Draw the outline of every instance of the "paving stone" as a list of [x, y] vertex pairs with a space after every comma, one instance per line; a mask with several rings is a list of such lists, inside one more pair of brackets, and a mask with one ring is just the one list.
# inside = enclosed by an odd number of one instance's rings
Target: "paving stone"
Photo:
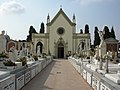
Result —
[[25, 86], [20, 90], [93, 90], [91, 86], [89, 86], [89, 85], [80, 75], [69, 62], [68, 60], [62, 59], [55, 59], [54, 61], [43, 70]]

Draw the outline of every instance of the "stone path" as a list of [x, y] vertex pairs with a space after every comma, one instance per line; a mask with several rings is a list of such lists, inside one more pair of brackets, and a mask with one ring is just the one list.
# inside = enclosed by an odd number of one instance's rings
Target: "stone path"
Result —
[[63, 59], [57, 59], [55, 60], [43, 70], [34, 78], [27, 84], [20, 90], [93, 90], [80, 75], [67, 60]]

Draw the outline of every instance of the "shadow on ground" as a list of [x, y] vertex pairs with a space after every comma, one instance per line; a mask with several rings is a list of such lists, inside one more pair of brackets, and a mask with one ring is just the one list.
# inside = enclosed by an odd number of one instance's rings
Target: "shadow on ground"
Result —
[[[44, 85], [49, 76], [49, 75], [53, 75], [53, 73], [51, 73], [51, 71], [56, 62], [60, 62], [56, 60], [52, 60], [54, 61], [52, 62], [45, 68], [35, 77], [20, 90], [52, 90], [54, 89]], [[57, 68], [57, 67], [56, 66], [56, 68]]]

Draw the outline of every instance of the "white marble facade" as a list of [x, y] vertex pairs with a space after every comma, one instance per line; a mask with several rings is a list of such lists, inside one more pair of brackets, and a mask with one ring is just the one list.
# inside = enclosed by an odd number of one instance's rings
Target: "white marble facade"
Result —
[[41, 34], [42, 33], [34, 34], [32, 36], [32, 42], [35, 43], [30, 46], [32, 46], [31, 53], [32, 51], [34, 55], [35, 55], [39, 54], [36, 52], [38, 52], [37, 48], [40, 44], [40, 51], [39, 51], [41, 54], [44, 53], [48, 54], [49, 53], [57, 58], [65, 58], [68, 53], [68, 52], [72, 54], [77, 52], [78, 50], [79, 45], [83, 42], [84, 42], [84, 46], [83, 44], [84, 50], [83, 50], [87, 56], [88, 54], [89, 56], [88, 52], [90, 48], [90, 34], [84, 34], [76, 33], [76, 20], [75, 15], [73, 15], [73, 19], [71, 21], [68, 17], [64, 12], [61, 7], [60, 9], [53, 19], [51, 21], [50, 18], [49, 14], [47, 17], [46, 32], [47, 33]]

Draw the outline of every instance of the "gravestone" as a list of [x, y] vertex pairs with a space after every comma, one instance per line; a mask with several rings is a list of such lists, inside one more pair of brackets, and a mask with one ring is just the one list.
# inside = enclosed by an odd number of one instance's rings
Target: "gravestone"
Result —
[[7, 41], [4, 34], [5, 34], [5, 31], [2, 31], [2, 34], [0, 34], [0, 53], [2, 53], [6, 51], [6, 43]]
[[9, 54], [9, 59], [13, 61], [14, 63], [18, 58], [18, 53], [14, 46], [13, 45], [10, 49]]
[[20, 53], [19, 57], [22, 57], [20, 58], [25, 57], [27, 56], [27, 48], [22, 48], [22, 50], [20, 50]]
[[106, 47], [103, 36], [104, 36], [102, 31], [98, 31], [100, 38], [101, 41], [99, 47], [98, 46], [99, 52], [99, 57], [102, 58], [103, 58], [103, 55], [106, 54]]

